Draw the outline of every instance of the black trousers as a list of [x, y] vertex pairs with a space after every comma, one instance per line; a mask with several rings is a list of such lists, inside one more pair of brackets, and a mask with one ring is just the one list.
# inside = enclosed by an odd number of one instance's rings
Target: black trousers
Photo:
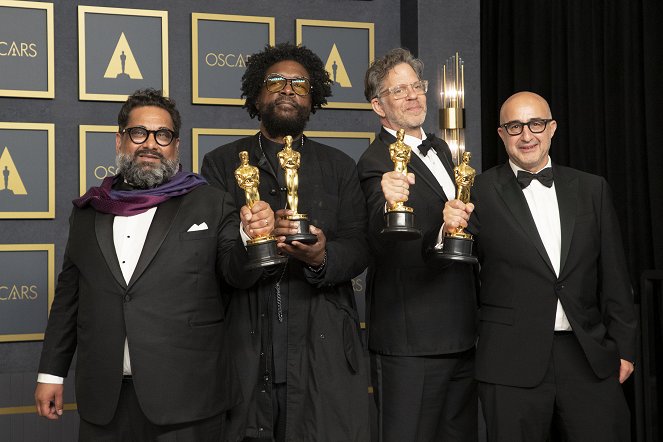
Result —
[[[201, 442], [219, 442], [221, 438], [224, 415], [222, 414], [198, 421], [174, 425], [156, 425], [150, 422], [144, 414], [139, 405], [131, 379], [124, 379], [122, 386], [118, 406], [114, 416], [110, 423], [102, 426], [90, 423], [82, 419], [80, 421], [79, 442], [188, 442], [192, 441]], [[172, 406], [186, 406], [186, 404], [172, 404]]]
[[630, 415], [616, 371], [614, 375], [605, 379], [600, 379], [594, 374], [580, 345], [573, 333], [556, 333], [548, 370], [541, 384], [529, 389], [479, 382], [479, 393], [486, 421], [489, 442], [526, 442], [549, 441], [554, 427], [554, 434], [562, 440], [584, 442], [588, 441], [621, 442], [630, 441]]
[[476, 383], [474, 379], [474, 349], [463, 352], [445, 355], [423, 356], [389, 356], [376, 354], [372, 355], [373, 374], [372, 379], [378, 411], [379, 442], [473, 442], [478, 440], [477, 416], [478, 412], [478, 405]]

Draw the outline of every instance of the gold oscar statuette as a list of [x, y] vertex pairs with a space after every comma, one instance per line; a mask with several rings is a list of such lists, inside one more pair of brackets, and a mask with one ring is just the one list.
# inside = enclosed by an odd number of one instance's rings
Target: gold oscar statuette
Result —
[[317, 236], [310, 233], [309, 226], [308, 215], [303, 213], [298, 213], [298, 200], [299, 179], [298, 172], [301, 162], [301, 153], [292, 148], [292, 136], [288, 135], [284, 137], [284, 148], [277, 155], [280, 167], [284, 170], [287, 193], [287, 207], [294, 213], [285, 217], [297, 224], [297, 233], [285, 236], [285, 242], [289, 244], [295, 241], [306, 244], [314, 244], [317, 240]]
[[[421, 232], [415, 226], [415, 218], [413, 208], [404, 205], [406, 201], [398, 201], [388, 206], [384, 216], [385, 220], [385, 226], [380, 233], [388, 238], [392, 240], [413, 240], [421, 237]], [[407, 167], [410, 161], [412, 148], [404, 142], [405, 130], [400, 128], [397, 132], [397, 140], [389, 146], [389, 152], [391, 160], [394, 165], [394, 171], [401, 173], [405, 175], [408, 173]]]
[[[459, 226], [451, 233], [445, 232], [441, 250], [437, 252], [438, 257], [442, 259], [462, 262], [472, 264], [479, 262], [472, 252], [473, 248], [473, 238], [471, 234], [465, 232], [463, 228]], [[457, 193], [456, 198], [466, 204], [470, 201], [470, 190], [474, 182], [476, 175], [476, 170], [470, 166], [471, 152], [464, 152], [460, 164], [454, 168], [454, 177], [457, 188]]]
[[[276, 246], [276, 238], [271, 235], [262, 235], [247, 241], [247, 247], [248, 261], [246, 267], [252, 269], [270, 266], [286, 262], [287, 258], [278, 254], [278, 250]], [[256, 202], [260, 200], [259, 189], [258, 191], [260, 179], [258, 168], [249, 164], [249, 155], [247, 151], [242, 151], [239, 153], [240, 165], [235, 171], [234, 175], [239, 187], [245, 191], [246, 205], [252, 209]]]

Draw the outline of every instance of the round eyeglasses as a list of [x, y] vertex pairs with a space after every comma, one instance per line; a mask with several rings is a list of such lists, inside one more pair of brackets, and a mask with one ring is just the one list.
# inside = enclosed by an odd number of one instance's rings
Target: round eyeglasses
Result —
[[156, 130], [149, 130], [143, 127], [132, 127], [123, 129], [120, 133], [123, 134], [128, 133], [129, 136], [132, 142], [136, 144], [141, 144], [146, 142], [150, 134], [153, 134], [157, 144], [164, 147], [170, 145], [176, 135], [172, 130], [164, 128]]
[[546, 128], [547, 124], [554, 119], [533, 119], [528, 122], [513, 121], [500, 125], [500, 127], [503, 127], [509, 135], [514, 136], [520, 135], [523, 131], [524, 127], [527, 126], [531, 133], [537, 134], [543, 132]]
[[409, 88], [412, 88], [416, 95], [422, 95], [426, 93], [428, 88], [428, 80], [420, 80], [409, 84], [400, 84], [387, 89], [378, 93], [375, 98], [381, 98], [387, 95], [391, 94], [393, 98], [397, 100], [402, 99], [408, 96], [409, 92]]
[[304, 77], [287, 78], [279, 74], [269, 74], [264, 81], [265, 86], [268, 91], [272, 93], [279, 92], [285, 88], [288, 83], [290, 83], [291, 89], [296, 95], [305, 96], [309, 94], [312, 89], [309, 79]]

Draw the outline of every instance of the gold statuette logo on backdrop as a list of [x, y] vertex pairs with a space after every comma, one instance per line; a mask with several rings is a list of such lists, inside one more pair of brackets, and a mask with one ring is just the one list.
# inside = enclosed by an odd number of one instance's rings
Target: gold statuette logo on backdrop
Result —
[[0, 156], [0, 170], [2, 173], [2, 179], [0, 182], [0, 194], [23, 195], [27, 195], [27, 192], [19, 173], [9, 151], [8, 147], [5, 146]]
[[326, 63], [325, 68], [333, 82], [341, 87], [345, 88], [352, 87], [352, 84], [349, 78], [347, 71], [337, 48], [336, 44], [333, 44], [332, 48]]
[[124, 33], [122, 32], [106, 70], [103, 78], [119, 78], [142, 79], [143, 78], [135, 58]]
[[55, 218], [55, 131], [54, 124], [42, 123], [0, 122], [0, 218], [24, 219]]
[[165, 96], [169, 95], [168, 40], [168, 11], [90, 6], [78, 6], [79, 76], [79, 99], [84, 100], [115, 101], [122, 102], [137, 89], [149, 88], [162, 89]]
[[304, 45], [315, 53], [324, 61], [326, 70], [332, 82], [331, 86], [332, 94], [325, 108], [364, 109], [371, 110], [371, 105], [365, 101], [364, 93], [364, 74], [374, 59], [374, 23], [296, 19], [296, 44]]

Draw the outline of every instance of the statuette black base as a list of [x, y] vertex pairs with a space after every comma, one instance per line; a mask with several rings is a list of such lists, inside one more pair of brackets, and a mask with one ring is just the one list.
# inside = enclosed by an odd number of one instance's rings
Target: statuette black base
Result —
[[284, 242], [290, 244], [294, 241], [309, 245], [315, 243], [319, 240], [316, 235], [310, 233], [309, 228], [310, 225], [307, 216], [304, 214], [296, 214], [285, 218], [297, 223], [297, 233], [290, 235], [286, 235]]
[[390, 240], [401, 241], [414, 240], [418, 239], [422, 236], [420, 230], [414, 227], [414, 222], [415, 220], [414, 213], [410, 211], [389, 211], [384, 214], [385, 222], [385, 228], [379, 233]]
[[439, 259], [459, 262], [469, 264], [474, 264], [478, 263], [478, 258], [473, 255], [473, 248], [474, 242], [472, 238], [468, 238], [451, 236], [445, 236], [444, 239], [442, 249], [433, 251], [432, 254], [435, 259]]
[[278, 249], [276, 246], [277, 242], [275, 238], [271, 237], [268, 237], [263, 239], [250, 240], [247, 243], [248, 262], [245, 264], [245, 268], [250, 270], [267, 267], [284, 263], [288, 260], [286, 257], [279, 254]]

